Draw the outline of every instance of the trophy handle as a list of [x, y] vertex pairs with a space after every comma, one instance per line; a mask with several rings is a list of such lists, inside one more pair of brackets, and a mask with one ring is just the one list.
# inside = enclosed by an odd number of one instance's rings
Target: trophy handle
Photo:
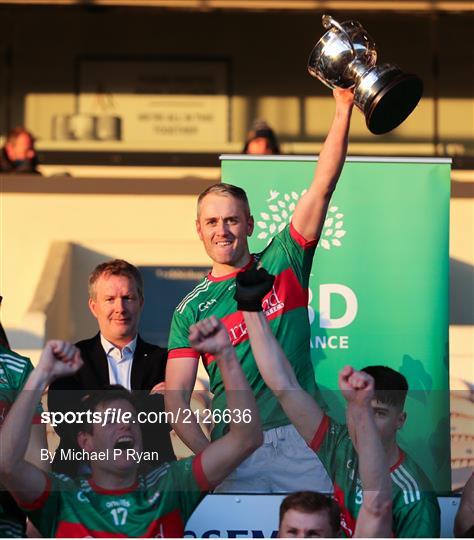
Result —
[[322, 24], [324, 28], [328, 30], [332, 27], [337, 28], [346, 38], [351, 48], [352, 54], [355, 59], [356, 57], [356, 53], [352, 41], [350, 37], [339, 22], [332, 18], [332, 16], [324, 14], [322, 17]]

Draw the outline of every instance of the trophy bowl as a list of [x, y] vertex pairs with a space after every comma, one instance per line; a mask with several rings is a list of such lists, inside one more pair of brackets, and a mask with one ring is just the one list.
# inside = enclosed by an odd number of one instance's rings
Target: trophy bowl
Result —
[[413, 111], [421, 98], [423, 90], [422, 81], [416, 75], [406, 74], [397, 66], [393, 64], [376, 65], [377, 55], [374, 41], [358, 21], [351, 20], [340, 23], [328, 15], [323, 15], [322, 22], [327, 31], [313, 48], [308, 61], [308, 72], [330, 88], [354, 88], [354, 103], [364, 115], [368, 129], [375, 134], [384, 134], [399, 126]]

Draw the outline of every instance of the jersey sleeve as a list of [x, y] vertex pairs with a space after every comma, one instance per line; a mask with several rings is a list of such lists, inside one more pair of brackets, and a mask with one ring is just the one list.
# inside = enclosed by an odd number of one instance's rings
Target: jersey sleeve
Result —
[[309, 446], [314, 450], [323, 464], [331, 480], [334, 481], [336, 475], [342, 468], [346, 466], [347, 456], [351, 457], [355, 452], [353, 445], [348, 432], [347, 426], [336, 422], [325, 414]]
[[307, 288], [317, 241], [308, 241], [301, 235], [297, 232], [292, 223], [284, 228], [282, 232], [275, 237], [274, 241], [283, 251], [298, 279], [303, 287]]
[[[29, 358], [17, 354], [0, 346], [0, 411], [3, 410], [3, 416], [0, 420], [0, 425], [12, 405], [22, 390], [29, 376], [33, 370], [33, 366]], [[41, 414], [43, 410], [41, 402], [38, 402], [33, 420], [34, 425], [41, 423]]]
[[206, 493], [211, 487], [208, 483], [203, 471], [201, 461], [201, 453], [196, 456], [171, 463], [172, 480], [173, 484], [172, 489], [178, 498], [178, 502], [183, 522], [185, 524]]
[[403, 538], [429, 538], [440, 538], [440, 510], [436, 495], [429, 494], [424, 496], [418, 501], [414, 503], [401, 505], [398, 509], [394, 508], [393, 519], [393, 528], [396, 537]]
[[57, 517], [59, 513], [62, 492], [66, 489], [70, 489], [73, 482], [71, 479], [62, 475], [57, 475], [53, 473], [49, 474], [44, 473], [46, 478], [46, 483], [44, 491], [36, 500], [29, 504], [25, 504], [17, 500], [18, 505], [25, 513], [36, 527], [43, 537], [54, 537], [57, 525]]
[[190, 357], [199, 359], [200, 354], [189, 345], [189, 326], [194, 323], [184, 310], [180, 311], [180, 304], [173, 314], [168, 345], [168, 360], [171, 361], [177, 358]]

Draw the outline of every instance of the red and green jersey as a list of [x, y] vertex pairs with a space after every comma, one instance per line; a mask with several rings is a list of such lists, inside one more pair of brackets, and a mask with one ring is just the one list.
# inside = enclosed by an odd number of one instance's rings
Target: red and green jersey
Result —
[[[310, 329], [307, 310], [308, 298], [308, 283], [316, 242], [307, 242], [291, 225], [282, 230], [261, 253], [253, 255], [249, 266], [257, 262], [276, 278], [272, 290], [263, 300], [262, 306], [273, 333], [281, 345], [302, 387], [312, 395], [316, 397], [316, 388], [309, 347]], [[177, 362], [186, 357], [199, 358], [199, 353], [189, 346], [189, 326], [212, 315], [218, 317], [225, 325], [242, 367], [256, 398], [264, 430], [290, 423], [274, 395], [264, 383], [253, 357], [242, 312], [238, 311], [234, 297], [236, 272], [216, 279], [210, 274], [178, 304], [173, 317], [168, 347], [169, 351], [168, 362]], [[223, 382], [216, 363], [211, 355], [205, 355], [203, 361], [210, 378], [210, 390], [214, 395], [212, 408], [222, 410], [227, 407]], [[215, 426], [211, 438], [216, 439], [223, 435], [226, 425], [222, 423]]]
[[[29, 359], [0, 346], [0, 430], [10, 408], [22, 389], [29, 375], [33, 369], [32, 363]], [[23, 514], [7, 491], [6, 492], [0, 484], [0, 537], [15, 538], [25, 536], [25, 532], [26, 522]], [[33, 423], [40, 423], [41, 407], [39, 404]]]
[[[341, 513], [341, 527], [346, 537], [353, 537], [356, 520], [363, 501], [362, 485], [358, 473], [358, 457], [349, 435], [347, 426], [335, 422], [325, 415], [310, 445], [324, 465], [334, 485], [334, 495], [340, 505]], [[440, 537], [440, 510], [437, 498], [427, 477], [418, 465], [407, 455], [400, 451], [400, 459], [390, 470], [392, 483], [393, 519], [393, 533], [395, 537]]]
[[186, 522], [209, 488], [201, 464], [201, 454], [196, 457], [166, 464], [144, 476], [139, 476], [135, 485], [123, 490], [106, 490], [96, 485], [91, 479], [79, 478], [74, 480], [67, 476], [53, 473], [48, 475], [44, 493], [32, 504], [22, 506], [43, 537], [65, 538], [70, 537], [114, 537], [183, 537]]

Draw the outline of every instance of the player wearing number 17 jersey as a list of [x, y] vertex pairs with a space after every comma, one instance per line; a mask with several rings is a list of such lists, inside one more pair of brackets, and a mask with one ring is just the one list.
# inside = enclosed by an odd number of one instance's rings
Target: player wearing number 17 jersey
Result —
[[[0, 434], [0, 479], [9, 490], [19, 505], [29, 516], [44, 537], [178, 537], [183, 535], [185, 523], [208, 489], [216, 485], [261, 443], [262, 438], [260, 421], [253, 396], [222, 324], [215, 318], [204, 320], [190, 329], [190, 339], [197, 350], [214, 354], [223, 376], [230, 406], [233, 410], [249, 410], [248, 422], [239, 422], [233, 418], [229, 432], [217, 442], [208, 446], [202, 453], [192, 458], [164, 465], [145, 476], [137, 476], [139, 463], [136, 458], [142, 450], [141, 430], [136, 418], [136, 410], [126, 389], [90, 397], [85, 408], [101, 416], [101, 423], [85, 424], [78, 435], [77, 442], [85, 456], [89, 457], [92, 473], [89, 478], [72, 479], [64, 475], [46, 474], [24, 460], [31, 419], [39, 396], [52, 380], [58, 377], [71, 375], [82, 366], [79, 350], [71, 344], [59, 341], [48, 342], [42, 354], [39, 364], [30, 376], [23, 390], [14, 404]], [[112, 421], [106, 410], [121, 410], [121, 421]]]

